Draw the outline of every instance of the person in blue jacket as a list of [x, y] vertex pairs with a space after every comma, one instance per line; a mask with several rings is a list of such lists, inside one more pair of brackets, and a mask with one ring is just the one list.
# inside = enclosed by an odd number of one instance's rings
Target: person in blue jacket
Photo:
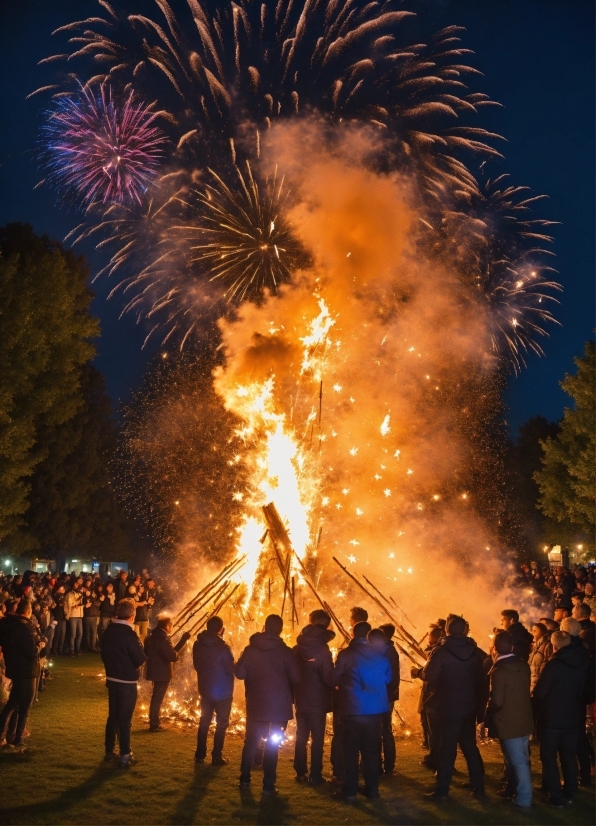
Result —
[[379, 629], [372, 630], [368, 622], [358, 622], [352, 629], [353, 638], [347, 648], [339, 652], [335, 667], [335, 681], [338, 687], [338, 708], [341, 719], [345, 773], [343, 792], [346, 802], [355, 803], [358, 787], [359, 754], [362, 757], [365, 785], [364, 795], [370, 798], [378, 797], [380, 768], [379, 757], [381, 750], [382, 722], [383, 715], [389, 710], [387, 687], [392, 679], [391, 665], [386, 654], [387, 645], [384, 633]]

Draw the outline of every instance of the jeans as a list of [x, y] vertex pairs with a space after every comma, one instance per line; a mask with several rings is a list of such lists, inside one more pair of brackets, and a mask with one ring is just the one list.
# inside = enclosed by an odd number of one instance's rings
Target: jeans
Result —
[[83, 617], [83, 625], [84, 633], [83, 631], [84, 647], [89, 651], [97, 651], [98, 629], [98, 617]]
[[201, 698], [201, 714], [197, 736], [197, 746], [195, 757], [200, 760], [205, 759], [207, 752], [207, 739], [209, 730], [214, 713], [216, 717], [216, 726], [213, 745], [212, 758], [217, 759], [221, 758], [222, 754], [226, 731], [229, 724], [232, 702], [232, 698], [216, 701]]
[[343, 789], [345, 797], [356, 797], [358, 789], [359, 756], [362, 755], [363, 770], [366, 793], [370, 795], [378, 793], [378, 789], [380, 772], [379, 759], [382, 737], [382, 714], [370, 715], [346, 715], [342, 717], [343, 747], [345, 770], [345, 777]]
[[266, 722], [262, 721], [253, 721], [248, 718], [246, 728], [244, 744], [241, 761], [241, 774], [240, 779], [242, 783], [250, 782], [253, 757], [261, 739], [265, 740], [263, 763], [263, 788], [267, 790], [274, 790], [276, 779], [276, 771], [278, 759], [278, 749], [283, 737], [283, 733], [287, 725], [287, 721]]
[[109, 680], [105, 680], [108, 691], [108, 715], [105, 733], [105, 747], [106, 753], [114, 753], [116, 737], [118, 737], [120, 757], [131, 753], [130, 742], [131, 723], [137, 699], [137, 683], [119, 683]]
[[[562, 730], [542, 728], [540, 732], [540, 756], [542, 763], [542, 784], [544, 789], [553, 800], [561, 801], [563, 797], [572, 798], [577, 789], [578, 777], [578, 771], [576, 755], [578, 729]], [[557, 762], [557, 753], [560, 759], [564, 783], [562, 791]]]
[[297, 775], [302, 776], [307, 775], [307, 745], [310, 736], [312, 738], [311, 749], [310, 779], [319, 782], [322, 778], [324, 741], [326, 722], [326, 712], [316, 712], [310, 713], [296, 712], [297, 724], [294, 761], [293, 765]]
[[106, 629], [110, 623], [112, 618], [108, 617], [100, 616], [99, 620], [98, 629], [98, 639], [100, 640], [103, 633]]
[[506, 765], [508, 778], [515, 779], [515, 803], [520, 806], [529, 807], [532, 801], [532, 785], [529, 755], [529, 736], [515, 738], [501, 739], [500, 743]]
[[67, 620], [57, 620], [57, 624], [55, 628], [51, 654], [61, 654], [64, 650], [67, 625]]
[[83, 630], [83, 617], [71, 617], [68, 621], [70, 633], [69, 646], [71, 655], [80, 653]]
[[471, 788], [477, 794], [484, 794], [483, 763], [476, 742], [476, 714], [472, 713], [464, 717], [455, 717], [447, 716], [441, 715], [439, 731], [440, 740], [437, 770], [436, 792], [442, 796], [448, 794], [459, 744], [467, 764]]
[[396, 756], [396, 751], [395, 740], [393, 732], [392, 723], [393, 710], [394, 702], [390, 703], [390, 710], [382, 714], [382, 751], [383, 759], [381, 764], [386, 774], [391, 774], [395, 768]]
[[23, 734], [26, 727], [29, 709], [33, 700], [35, 695], [38, 678], [32, 678], [30, 679], [17, 679], [13, 680], [9, 697], [0, 715], [0, 739], [3, 738], [5, 729], [9, 720], [14, 714], [18, 714], [18, 719], [14, 736], [15, 745], [23, 740]]
[[330, 761], [332, 766], [333, 776], [343, 782], [345, 772], [343, 748], [342, 731], [341, 717], [338, 711], [334, 709], [333, 714], [333, 735], [331, 745]]
[[160, 714], [161, 706], [170, 683], [170, 679], [165, 681], [154, 681], [149, 711], [149, 725], [151, 730], [157, 729], [160, 724]]

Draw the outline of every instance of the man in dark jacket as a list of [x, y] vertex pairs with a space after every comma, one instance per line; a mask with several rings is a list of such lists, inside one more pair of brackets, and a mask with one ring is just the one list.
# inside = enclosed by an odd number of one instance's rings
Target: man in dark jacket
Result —
[[44, 642], [38, 642], [37, 635], [30, 621], [32, 614], [31, 601], [22, 598], [17, 606], [15, 615], [5, 617], [2, 621], [3, 625], [0, 640], [5, 662], [6, 677], [13, 681], [9, 697], [0, 715], [0, 744], [4, 741], [5, 730], [9, 721], [13, 714], [18, 714], [13, 744], [16, 748], [24, 747], [23, 735], [26, 727], [29, 709], [34, 698], [37, 681], [40, 674], [39, 651]]
[[105, 762], [113, 761], [116, 735], [118, 735], [120, 754], [120, 767], [127, 768], [135, 763], [130, 745], [131, 722], [137, 698], [137, 685], [140, 675], [140, 667], [145, 661], [145, 655], [138, 637], [133, 628], [136, 607], [134, 601], [125, 599], [118, 604], [116, 617], [110, 624], [101, 637], [100, 650], [106, 673], [106, 684], [108, 691], [109, 707], [105, 735]]
[[119, 573], [117, 578], [114, 583], [114, 592], [116, 595], [116, 605], [123, 599], [127, 597], [128, 591], [128, 576], [126, 571], [122, 570]]
[[513, 609], [506, 609], [501, 612], [501, 628], [509, 633], [513, 642], [513, 654], [528, 663], [528, 661], [533, 640], [532, 636], [528, 630], [519, 622], [519, 613]]
[[343, 791], [345, 800], [350, 803], [355, 802], [358, 789], [359, 754], [362, 758], [366, 796], [372, 799], [379, 796], [378, 786], [380, 771], [379, 757], [381, 749], [382, 715], [389, 710], [387, 687], [392, 681], [391, 667], [386, 653], [387, 647], [385, 635], [379, 629], [371, 630], [367, 622], [359, 622], [352, 629], [353, 638], [347, 648], [339, 652], [335, 668], [335, 680], [338, 687], [338, 709], [341, 719], [345, 773]]
[[399, 700], [400, 674], [400, 659], [393, 640], [396, 627], [392, 624], [385, 624], [380, 626], [380, 630], [385, 634], [387, 645], [386, 653], [391, 667], [391, 680], [387, 687], [389, 710], [382, 715], [382, 753], [383, 757], [382, 772], [386, 775], [392, 775], [395, 767], [396, 755], [395, 740], [392, 725], [393, 712], [395, 702]]
[[560, 630], [565, 631], [570, 635], [570, 647], [578, 652], [583, 661], [586, 674], [584, 705], [581, 710], [578, 721], [578, 732], [576, 753], [578, 758], [580, 775], [579, 781], [582, 786], [592, 786], [591, 774], [594, 758], [594, 749], [588, 738], [586, 727], [587, 706], [594, 702], [595, 688], [594, 659], [590, 656], [589, 649], [582, 637], [582, 624], [573, 617], [567, 617], [562, 621]]
[[253, 757], [261, 738], [265, 740], [263, 767], [263, 794], [268, 795], [276, 793], [275, 783], [278, 751], [288, 720], [293, 717], [292, 700], [293, 686], [299, 682], [301, 676], [294, 653], [280, 638], [283, 627], [283, 619], [277, 615], [271, 615], [266, 618], [263, 632], [253, 634], [250, 638], [249, 645], [245, 648], [234, 669], [235, 676], [245, 682], [247, 720], [244, 746], [242, 754], [240, 784], [245, 788], [249, 787]]
[[440, 741], [437, 770], [436, 789], [427, 795], [439, 801], [447, 800], [456, 757], [458, 743], [466, 760], [473, 794], [480, 798], [484, 798], [484, 783], [481, 757], [476, 742], [476, 720], [483, 717], [486, 701], [485, 678], [482, 664], [483, 658], [475, 642], [466, 635], [467, 624], [463, 617], [452, 615], [447, 618], [446, 630], [447, 634], [431, 654], [420, 676], [428, 685], [428, 691], [436, 695], [437, 710], [439, 715], [439, 731]]
[[184, 632], [175, 647], [172, 643], [170, 637], [172, 629], [172, 621], [170, 617], [160, 617], [157, 626], [144, 640], [144, 648], [146, 659], [145, 678], [153, 683], [153, 687], [149, 712], [149, 731], [154, 732], [164, 731], [164, 727], [160, 726], [160, 714], [161, 706], [173, 674], [173, 665], [178, 659], [178, 654], [190, 638], [190, 632]]
[[[329, 629], [331, 618], [324, 610], [318, 609], [309, 614], [309, 623], [298, 636], [294, 650], [301, 677], [294, 690], [297, 723], [294, 765], [297, 781], [308, 781], [315, 786], [325, 782], [322, 775], [324, 740], [327, 713], [331, 711], [331, 692], [334, 686], [333, 662], [328, 643], [335, 637], [335, 633]], [[312, 737], [310, 777], [307, 777], [307, 745], [309, 737]]]
[[83, 646], [87, 651], [96, 652], [98, 649], [98, 626], [100, 614], [100, 601], [96, 593], [89, 587], [85, 586], [83, 590]]
[[579, 624], [581, 629], [579, 635], [593, 660], [595, 656], [596, 630], [596, 624], [590, 620], [591, 612], [591, 607], [583, 602], [573, 608], [572, 616]]
[[513, 654], [513, 642], [508, 632], [503, 631], [496, 633], [494, 641], [495, 662], [490, 672], [490, 691], [486, 717], [489, 736], [498, 736], [506, 765], [507, 787], [512, 793], [513, 804], [523, 809], [530, 809], [532, 800], [532, 786], [529, 756], [529, 735], [533, 732], [534, 724], [530, 693], [531, 674], [529, 665]]
[[[423, 766], [433, 771], [437, 771], [440, 740], [439, 732], [440, 726], [440, 715], [437, 707], [438, 697], [435, 686], [429, 686], [428, 682], [423, 681], [418, 708], [421, 718], [422, 726], [427, 738], [428, 748], [428, 754], [420, 761]], [[444, 626], [437, 623], [431, 626], [428, 637], [428, 645], [425, 650], [428, 659], [432, 652], [437, 646], [444, 635]], [[412, 678], [420, 678], [424, 668], [412, 665], [410, 671]]]
[[118, 600], [115, 593], [113, 584], [108, 582], [99, 598], [100, 604], [99, 608], [100, 614], [98, 629], [98, 637], [100, 641], [103, 633], [110, 623], [116, 617], [116, 608]]
[[214, 616], [207, 621], [206, 630], [199, 633], [193, 647], [193, 663], [198, 677], [198, 690], [201, 701], [201, 714], [197, 737], [196, 762], [203, 763], [206, 757], [208, 731], [215, 713], [216, 725], [213, 744], [212, 757], [212, 765], [225, 765], [227, 761], [222, 754], [223, 747], [231, 710], [234, 686], [234, 658], [231, 650], [224, 640], [224, 623], [220, 617]]

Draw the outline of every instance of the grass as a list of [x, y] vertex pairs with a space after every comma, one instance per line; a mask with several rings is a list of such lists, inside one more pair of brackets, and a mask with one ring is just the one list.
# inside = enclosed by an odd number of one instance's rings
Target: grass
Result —
[[[381, 781], [382, 800], [369, 802], [364, 799], [349, 808], [335, 796], [333, 786], [310, 788], [294, 783], [290, 745], [281, 749], [278, 776], [279, 795], [273, 799], [260, 799], [260, 773], [254, 773], [252, 790], [242, 793], [237, 786], [241, 740], [229, 737], [225, 751], [231, 762], [225, 767], [194, 764], [195, 731], [174, 727], [160, 734], [148, 734], [145, 722], [135, 716], [132, 741], [139, 763], [127, 771], [103, 763], [103, 732], [107, 703], [98, 656], [88, 654], [76, 660], [56, 659], [53, 670], [54, 677], [32, 711], [29, 726], [32, 732], [25, 754], [4, 750], [0, 753], [0, 824], [365, 824], [594, 824], [594, 805], [591, 792], [580, 791], [573, 806], [553, 811], [537, 800], [530, 815], [512, 811], [494, 794], [499, 785], [501, 762], [499, 748], [492, 743], [482, 747], [486, 767], [489, 804], [481, 805], [461, 787], [466, 775], [457, 775], [449, 803], [438, 806], [425, 801], [422, 793], [432, 787], [432, 776], [418, 764], [422, 753], [416, 741], [398, 741], [398, 775]], [[466, 770], [458, 758], [458, 769]]]

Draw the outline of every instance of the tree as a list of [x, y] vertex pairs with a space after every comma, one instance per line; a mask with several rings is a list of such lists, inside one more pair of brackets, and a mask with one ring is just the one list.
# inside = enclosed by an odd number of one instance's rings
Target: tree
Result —
[[29, 225], [10, 224], [0, 230], [0, 352], [2, 356], [0, 375], [0, 540], [18, 528], [27, 510], [32, 475], [37, 465], [45, 459], [49, 451], [47, 440], [38, 441], [38, 434], [62, 425], [74, 416], [82, 403], [80, 392], [81, 367], [96, 353], [92, 341], [99, 331], [98, 321], [91, 316], [89, 310], [92, 294], [87, 285], [88, 270], [83, 259], [64, 249], [46, 236], [36, 236]]
[[528, 420], [520, 427], [517, 439], [509, 444], [506, 455], [507, 481], [509, 496], [509, 507], [511, 514], [511, 521], [515, 527], [515, 544], [520, 554], [525, 558], [530, 553], [535, 555], [543, 542], [546, 517], [538, 508], [539, 489], [533, 475], [540, 470], [544, 456], [542, 443], [549, 438], [555, 438], [559, 431], [559, 424], [547, 421], [543, 416], [539, 415]]
[[568, 542], [570, 537], [585, 536], [587, 541], [582, 544], [593, 546], [593, 542], [596, 508], [596, 443], [595, 342], [589, 341], [586, 345], [584, 355], [573, 360], [578, 368], [576, 375], [568, 374], [561, 383], [562, 388], [574, 399], [575, 407], [565, 409], [559, 434], [542, 442], [544, 457], [541, 470], [537, 471], [534, 477], [540, 490], [539, 506], [545, 514], [560, 525], [560, 538]]
[[39, 428], [38, 442], [46, 456], [36, 467], [31, 479], [30, 505], [20, 529], [10, 539], [17, 550], [37, 549], [45, 556], [53, 558], [61, 554], [72, 553], [110, 559], [128, 559], [129, 543], [124, 517], [112, 488], [109, 476], [109, 465], [114, 456], [117, 443], [114, 424], [111, 419], [111, 406], [101, 373], [88, 363], [81, 370], [81, 405], [73, 417], [59, 426]]

